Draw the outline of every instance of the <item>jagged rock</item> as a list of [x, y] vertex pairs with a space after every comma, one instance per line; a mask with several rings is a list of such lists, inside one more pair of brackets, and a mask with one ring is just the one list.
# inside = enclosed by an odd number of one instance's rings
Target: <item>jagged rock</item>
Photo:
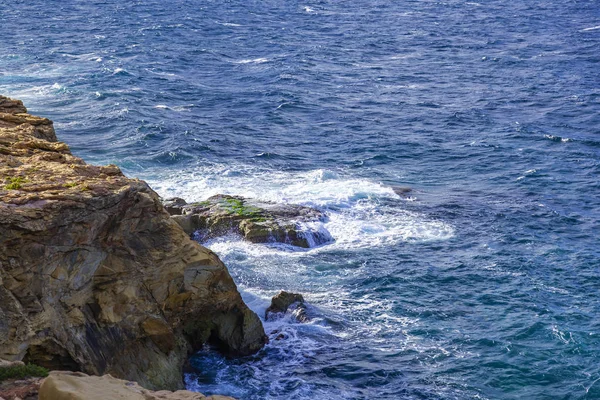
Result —
[[184, 199], [176, 197], [162, 201], [165, 208], [169, 213], [171, 215], [180, 215], [182, 214], [183, 206], [187, 205], [187, 203]]
[[4, 113], [13, 114], [27, 113], [27, 110], [22, 101], [8, 98], [0, 96], [0, 112]]
[[135, 400], [236, 400], [230, 397], [216, 395], [207, 397], [200, 393], [183, 390], [174, 392], [168, 391], [151, 391], [143, 388], [134, 382], [117, 379], [110, 375], [98, 376], [91, 376], [81, 373], [54, 371], [44, 380], [39, 389], [39, 400], [103, 400], [112, 399]]
[[107, 374], [136, 381], [146, 388], [175, 389], [183, 387], [181, 367], [189, 354], [210, 340], [228, 355], [248, 355], [261, 348], [267, 340], [260, 320], [243, 302], [227, 269], [215, 254], [190, 239], [164, 209], [157, 195], [144, 181], [126, 178], [116, 166], [95, 167], [72, 155], [67, 145], [57, 141], [50, 121], [23, 113], [22, 103], [0, 96], [0, 357], [10, 360], [22, 360], [53, 369], [70, 369], [97, 375]]
[[246, 240], [255, 243], [263, 243], [276, 242], [307, 248], [334, 241], [329, 233], [320, 223], [326, 220], [325, 214], [313, 208], [298, 205], [280, 204], [237, 196], [221, 195], [215, 195], [205, 201], [188, 204], [182, 199], [176, 198], [167, 200], [164, 204], [174, 220], [178, 222], [187, 234], [196, 234], [197, 238], [201, 241], [224, 235], [232, 232], [241, 234]]
[[299, 294], [283, 291], [281, 291], [272, 298], [271, 304], [267, 309], [265, 313], [265, 320], [272, 320], [281, 316], [289, 311], [299, 322], [305, 322], [309, 320], [306, 314], [306, 305], [303, 296]]

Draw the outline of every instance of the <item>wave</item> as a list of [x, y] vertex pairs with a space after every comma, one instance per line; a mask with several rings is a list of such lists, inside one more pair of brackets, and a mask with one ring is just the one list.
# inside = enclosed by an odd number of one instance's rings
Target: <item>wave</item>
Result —
[[[411, 242], [445, 240], [454, 237], [454, 228], [448, 223], [431, 218], [419, 212], [406, 210], [401, 206], [407, 201], [415, 199], [398, 196], [391, 187], [365, 179], [348, 176], [340, 172], [322, 169], [293, 173], [278, 171], [270, 171], [245, 165], [229, 166], [216, 164], [200, 167], [196, 170], [148, 180], [151, 186], [164, 198], [181, 197], [189, 201], [202, 201], [217, 194], [237, 195], [280, 203], [299, 204], [314, 207], [327, 213], [329, 217], [322, 227], [310, 227], [312, 231], [329, 231], [335, 242], [326, 246], [316, 248], [310, 251], [324, 251], [392, 245], [401, 242]], [[228, 247], [240, 249], [232, 237], [224, 241], [218, 241], [213, 244], [222, 252]], [[276, 251], [288, 251], [288, 248], [276, 248]], [[251, 244], [262, 249], [269, 246]]]
[[269, 61], [269, 59], [265, 58], [256, 58], [254, 59], [245, 59], [234, 61], [233, 62], [233, 63], [238, 64], [256, 64], [265, 63]]
[[600, 25], [592, 27], [590, 27], [582, 29], [581, 31], [589, 31], [598, 30], [600, 29]]

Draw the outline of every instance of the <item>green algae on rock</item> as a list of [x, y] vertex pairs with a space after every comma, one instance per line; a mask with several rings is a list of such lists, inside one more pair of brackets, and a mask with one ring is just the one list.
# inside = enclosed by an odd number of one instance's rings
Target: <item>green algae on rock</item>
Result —
[[[320, 224], [327, 219], [325, 214], [314, 208], [299, 205], [274, 203], [260, 200], [228, 195], [215, 195], [202, 202], [188, 204], [181, 198], [168, 199], [163, 203], [173, 219], [178, 222], [187, 234], [194, 235], [201, 241], [225, 235], [232, 232], [239, 234], [249, 241], [255, 243], [284, 243], [299, 247], [308, 248], [331, 242], [333, 239], [327, 230]], [[317, 224], [315, 229], [310, 224]]]

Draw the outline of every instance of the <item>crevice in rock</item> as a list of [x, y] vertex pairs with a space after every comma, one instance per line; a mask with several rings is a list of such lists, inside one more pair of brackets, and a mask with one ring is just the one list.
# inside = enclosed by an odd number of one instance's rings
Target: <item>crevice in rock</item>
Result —
[[50, 339], [40, 344], [28, 346], [29, 347], [23, 359], [24, 363], [32, 363], [41, 366], [50, 370], [64, 370], [76, 372], [81, 371], [79, 365], [70, 355], [67, 351], [51, 339]]

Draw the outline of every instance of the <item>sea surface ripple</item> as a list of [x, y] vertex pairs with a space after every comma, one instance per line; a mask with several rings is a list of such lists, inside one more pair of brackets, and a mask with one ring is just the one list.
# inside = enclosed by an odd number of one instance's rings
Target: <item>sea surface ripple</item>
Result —
[[[426, 1], [238, 0], [216, 1], [15, 0], [0, 2], [0, 93], [23, 100], [33, 113], [54, 119], [59, 137], [89, 163], [116, 163], [129, 175], [146, 179], [163, 196], [179, 195], [197, 201], [219, 192], [316, 206], [331, 215], [327, 226], [337, 242], [307, 251], [287, 247], [249, 244], [230, 236], [207, 244], [224, 259], [248, 304], [262, 316], [271, 296], [281, 289], [304, 293], [312, 321], [304, 325], [288, 319], [264, 323], [272, 342], [257, 355], [240, 360], [225, 359], [209, 348], [191, 360], [197, 371], [186, 376], [189, 389], [252, 399], [600, 399], [600, 21], [600, 4], [595, 0], [549, 1]], [[412, 187], [407, 197], [396, 194], [396, 187]]]

